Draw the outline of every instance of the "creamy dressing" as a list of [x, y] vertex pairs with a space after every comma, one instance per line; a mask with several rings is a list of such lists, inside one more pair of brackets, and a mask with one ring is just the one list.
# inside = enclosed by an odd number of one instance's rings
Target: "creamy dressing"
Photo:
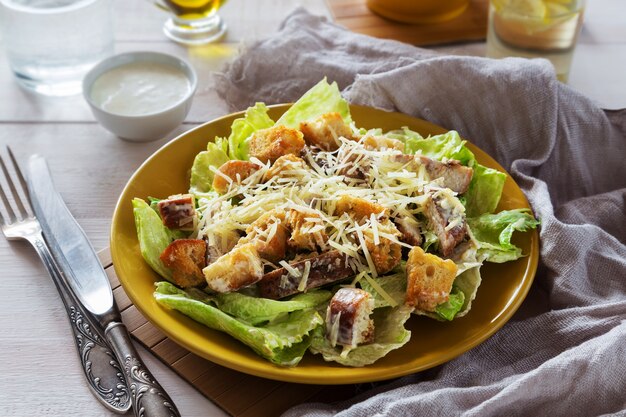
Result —
[[188, 94], [190, 87], [190, 81], [181, 69], [165, 64], [149, 62], [134, 62], [111, 69], [96, 79], [91, 89], [90, 95], [95, 104], [108, 112], [122, 115], [135, 116], [156, 113], [172, 106], [180, 101]]

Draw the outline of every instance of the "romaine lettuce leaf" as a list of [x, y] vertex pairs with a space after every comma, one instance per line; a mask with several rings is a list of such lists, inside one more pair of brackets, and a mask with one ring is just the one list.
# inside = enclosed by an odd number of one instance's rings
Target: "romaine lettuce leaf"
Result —
[[179, 231], [173, 231], [164, 226], [159, 214], [143, 200], [135, 197], [132, 202], [135, 222], [140, 249], [142, 255], [144, 259], [152, 269], [164, 278], [171, 280], [172, 275], [171, 270], [166, 267], [161, 261], [159, 257], [160, 255], [174, 239], [184, 237], [183, 233]]
[[455, 318], [463, 317], [470, 311], [472, 302], [475, 298], [479, 287], [482, 281], [480, 273], [480, 267], [476, 267], [469, 269], [456, 277], [453, 286], [462, 292], [464, 296], [463, 303], [460, 309], [455, 316]]
[[465, 145], [466, 141], [462, 140], [457, 131], [450, 131], [443, 134], [421, 139], [415, 136], [408, 137], [405, 143], [405, 152], [409, 154], [419, 153], [432, 159], [441, 160], [445, 158], [458, 160], [463, 165], [472, 167], [475, 161], [474, 155]]
[[248, 160], [249, 156], [248, 154], [249, 144], [249, 140], [251, 136], [255, 131], [271, 127], [274, 125], [274, 121], [269, 117], [267, 106], [263, 103], [256, 103], [254, 106], [247, 109], [243, 118], [239, 118], [234, 121], [231, 126], [231, 133], [228, 139], [228, 156], [232, 159]]
[[375, 308], [386, 307], [391, 306], [389, 300], [381, 295], [371, 283], [373, 280], [395, 303], [395, 305], [401, 305], [404, 303], [406, 294], [407, 281], [405, 272], [401, 272], [395, 274], [381, 277], [366, 279], [361, 279], [359, 282], [360, 287], [371, 294], [375, 302]]
[[323, 114], [331, 112], [338, 112], [342, 117], [345, 123], [350, 124], [352, 121], [350, 113], [349, 105], [345, 99], [341, 96], [336, 82], [329, 84], [325, 78], [314, 86], [292, 105], [290, 109], [286, 111], [276, 123], [278, 125], [282, 125], [292, 128], [298, 128], [301, 122], [316, 118]]
[[435, 312], [419, 310], [415, 309], [414, 313], [418, 315], [423, 315], [441, 321], [462, 317], [468, 313], [471, 308], [471, 304], [476, 296], [478, 288], [481, 282], [480, 265], [466, 270], [457, 276], [454, 281], [450, 296], [450, 300], [437, 306]]
[[329, 291], [319, 290], [297, 295], [286, 301], [279, 301], [240, 294], [235, 292], [215, 295], [214, 299], [219, 309], [244, 321], [252, 325], [256, 325], [264, 322], [273, 321], [283, 314], [299, 310], [314, 308], [330, 299], [332, 295]]
[[191, 169], [190, 184], [189, 192], [199, 197], [211, 191], [214, 174], [211, 167], [217, 169], [231, 158], [226, 153], [223, 144], [226, 142], [222, 139], [218, 143], [212, 142], [208, 143], [207, 147], [207, 151], [200, 152], [195, 158]]
[[323, 327], [317, 328], [312, 334], [310, 351], [314, 353], [321, 354], [326, 361], [334, 361], [347, 366], [360, 367], [372, 364], [393, 350], [401, 347], [409, 341], [411, 332], [403, 327], [411, 314], [411, 308], [403, 305], [394, 308], [390, 307], [375, 309], [373, 316], [375, 328], [375, 338], [373, 343], [361, 345], [349, 350], [342, 350], [341, 346], [333, 347], [325, 336], [325, 331]]
[[464, 203], [466, 210], [466, 216], [473, 217], [486, 213], [494, 213], [500, 199], [506, 178], [506, 174], [494, 169], [488, 168], [476, 162], [473, 167], [473, 176], [469, 188], [465, 194]]
[[463, 306], [465, 298], [464, 293], [456, 287], [453, 287], [451, 292], [449, 296], [449, 300], [445, 303], [438, 305], [435, 310], [438, 316], [442, 319], [449, 321], [453, 320], [453, 319]]
[[[410, 139], [417, 140], [424, 140], [423, 136], [407, 127], [402, 127], [402, 129], [394, 130], [387, 132], [385, 136], [405, 142]], [[383, 133], [379, 133], [379, 135], [381, 134]]]
[[281, 321], [265, 326], [253, 326], [235, 318], [208, 303], [200, 301], [189, 296], [185, 291], [181, 290], [166, 282], [157, 283], [154, 295], [157, 302], [162, 305], [176, 310], [213, 329], [225, 332], [248, 346], [261, 356], [276, 364], [284, 366], [295, 366], [301, 359], [310, 343], [308, 334], [323, 323], [322, 317], [313, 309], [299, 310], [289, 314]]
[[541, 222], [537, 221], [528, 209], [515, 209], [513, 210], [503, 211], [496, 214], [484, 214], [478, 217], [466, 219], [473, 234], [479, 245], [478, 252], [479, 259], [483, 259], [490, 262], [501, 263], [514, 260], [523, 256], [521, 249], [510, 242], [514, 231], [525, 231], [536, 228]]

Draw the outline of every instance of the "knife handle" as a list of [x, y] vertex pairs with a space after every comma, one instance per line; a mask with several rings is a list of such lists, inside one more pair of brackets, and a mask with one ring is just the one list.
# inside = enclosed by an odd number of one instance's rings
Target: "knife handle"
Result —
[[108, 409], [119, 414], [126, 414], [131, 406], [129, 390], [126, 385], [121, 368], [110, 348], [98, 332], [90, 319], [90, 314], [85, 310], [68, 289], [65, 277], [52, 256], [43, 237], [39, 235], [28, 239], [35, 249], [56, 287], [66, 310], [70, 324], [82, 369], [89, 387], [96, 398]]
[[112, 321], [105, 327], [105, 336], [122, 366], [126, 379], [126, 383], [130, 389], [132, 406], [136, 416], [147, 417], [180, 417], [180, 414], [170, 397], [152, 375], [140, 358], [131, 340], [128, 332], [124, 324], [118, 321]]

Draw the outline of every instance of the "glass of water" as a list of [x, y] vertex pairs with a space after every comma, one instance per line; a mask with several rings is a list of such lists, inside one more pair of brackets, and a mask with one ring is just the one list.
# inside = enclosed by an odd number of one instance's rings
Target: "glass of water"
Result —
[[112, 55], [114, 48], [111, 5], [109, 0], [0, 0], [0, 26], [9, 64], [19, 83], [28, 89], [45, 95], [62, 96], [81, 93], [82, 78], [91, 67], [106, 56]]
[[510, 56], [532, 58], [543, 57], [551, 61], [555, 68], [558, 79], [563, 82], [567, 81], [578, 35], [582, 24], [584, 5], [584, 0], [490, 0], [490, 5], [487, 41], [487, 57], [499, 58]]

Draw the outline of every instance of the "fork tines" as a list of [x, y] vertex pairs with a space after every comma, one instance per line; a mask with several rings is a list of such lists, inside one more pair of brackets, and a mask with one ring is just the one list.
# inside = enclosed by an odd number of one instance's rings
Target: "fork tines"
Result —
[[[16, 221], [22, 221], [28, 217], [32, 217], [33, 213], [29, 203], [29, 197], [26, 182], [17, 162], [11, 149], [7, 145], [6, 150], [10, 162], [6, 163], [0, 150], [0, 166], [2, 173], [0, 176], [0, 198], [7, 217], [5, 219], [5, 215], [0, 209], [0, 220], [6, 224], [10, 224]], [[19, 184], [16, 187], [16, 182], [12, 178], [11, 171]], [[10, 204], [13, 201], [15, 205]]]

